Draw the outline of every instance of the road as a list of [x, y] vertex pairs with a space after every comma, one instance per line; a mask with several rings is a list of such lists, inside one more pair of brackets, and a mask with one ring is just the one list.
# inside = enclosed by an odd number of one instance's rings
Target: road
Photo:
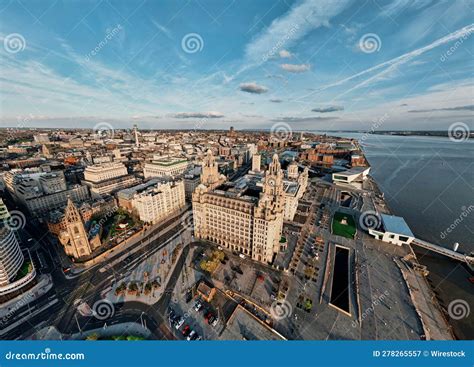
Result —
[[[82, 317], [76, 310], [75, 301], [80, 300], [85, 301], [90, 305], [102, 298], [101, 292], [108, 288], [126, 274], [145, 258], [158, 251], [166, 245], [167, 241], [178, 236], [186, 230], [182, 222], [174, 218], [151, 230], [142, 238], [123, 252], [118, 252], [113, 256], [98, 265], [91, 268], [72, 279], [66, 278], [61, 268], [62, 260], [56, 251], [49, 251], [50, 244], [41, 237], [29, 248], [33, 253], [35, 264], [39, 264], [42, 273], [51, 273], [54, 285], [51, 290], [31, 303], [16, 310], [1, 328], [14, 328], [1, 336], [2, 339], [23, 339], [28, 337], [36, 331], [45, 326], [55, 326], [61, 333], [70, 334], [79, 332], [79, 325], [82, 331], [104, 326], [105, 321], [108, 325], [131, 321], [140, 323], [142, 318], [157, 339], [169, 339], [172, 335], [163, 330], [163, 316], [166, 312], [171, 298], [171, 292], [167, 292], [157, 303], [151, 306], [136, 302], [129, 302], [116, 305], [116, 312], [112, 318], [104, 321], [98, 320], [93, 317]], [[173, 289], [189, 249], [185, 247], [169, 280], [167, 287]], [[163, 230], [158, 239], [150, 239]]]

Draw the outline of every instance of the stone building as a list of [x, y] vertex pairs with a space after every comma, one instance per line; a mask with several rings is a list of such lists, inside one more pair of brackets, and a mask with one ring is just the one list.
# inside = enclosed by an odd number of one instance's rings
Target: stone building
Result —
[[193, 205], [194, 233], [196, 238], [211, 241], [229, 249], [251, 257], [254, 260], [266, 263], [272, 263], [274, 255], [278, 253], [282, 230], [285, 200], [284, 196], [283, 181], [284, 176], [277, 154], [273, 156], [272, 162], [265, 173], [262, 190], [258, 191], [249, 186], [224, 183], [223, 178], [218, 172], [216, 163], [212, 153], [208, 151], [203, 164], [201, 183], [196, 189], [193, 195]]

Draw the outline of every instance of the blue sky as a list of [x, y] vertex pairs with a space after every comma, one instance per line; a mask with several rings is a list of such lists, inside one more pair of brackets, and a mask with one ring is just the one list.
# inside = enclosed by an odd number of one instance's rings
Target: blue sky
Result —
[[0, 126], [92, 127], [101, 122], [127, 128], [135, 123], [144, 128], [270, 128], [276, 124], [288, 124], [294, 129], [445, 129], [459, 121], [473, 127], [474, 2], [467, 0], [451, 1], [414, 0], [374, 1], [337, 0], [141, 1], [42, 1], [0, 1], [0, 81]]

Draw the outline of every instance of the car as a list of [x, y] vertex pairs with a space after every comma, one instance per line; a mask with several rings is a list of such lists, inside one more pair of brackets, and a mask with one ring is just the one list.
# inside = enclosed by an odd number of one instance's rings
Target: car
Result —
[[187, 339], [188, 341], [193, 340], [194, 336], [198, 334], [193, 330], [192, 330], [187, 337]]
[[218, 322], [218, 318], [216, 316], [215, 318], [211, 323], [211, 324], [214, 328], [216, 326]]
[[194, 310], [197, 312], [202, 308], [202, 304], [200, 300], [197, 300], [194, 305]]
[[208, 324], [211, 325], [213, 325], [211, 324], [215, 321], [216, 317], [213, 315], [211, 315], [207, 320]]
[[183, 320], [185, 319], [181, 317], [175, 322], [175, 326], [176, 330], [177, 330], [183, 325], [185, 320]]
[[187, 336], [191, 333], [192, 330], [191, 329], [189, 325], [187, 325], [183, 328], [182, 333], [182, 335], [186, 337]]
[[192, 336], [191, 340], [201, 340], [201, 337], [196, 333]]
[[246, 258], [244, 254], [239, 254], [239, 257], [243, 259], [245, 259]]

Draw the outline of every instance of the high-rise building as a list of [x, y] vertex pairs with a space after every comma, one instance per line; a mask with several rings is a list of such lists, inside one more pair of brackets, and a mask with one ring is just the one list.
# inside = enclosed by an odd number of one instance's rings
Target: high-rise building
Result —
[[259, 173], [261, 170], [261, 155], [257, 154], [254, 154], [252, 157], [252, 172], [257, 173]]
[[[10, 213], [0, 198], [0, 302], [16, 296], [23, 289], [34, 280], [36, 273], [33, 263], [30, 261], [29, 263], [25, 262], [25, 257], [21, 249], [15, 232], [8, 224], [8, 218], [10, 218]], [[28, 266], [27, 270], [24, 275], [19, 273], [23, 266]]]
[[194, 237], [214, 242], [231, 250], [250, 256], [254, 260], [266, 263], [271, 263], [275, 254], [279, 252], [283, 222], [284, 208], [283, 173], [276, 153], [264, 177], [263, 190], [259, 193], [252, 189], [241, 185], [226, 184], [220, 181], [214, 158], [209, 150], [203, 165], [202, 182], [196, 189], [193, 196]]
[[137, 124], [134, 125], [134, 130], [135, 144], [138, 149], [139, 146], [138, 129], [138, 128]]

